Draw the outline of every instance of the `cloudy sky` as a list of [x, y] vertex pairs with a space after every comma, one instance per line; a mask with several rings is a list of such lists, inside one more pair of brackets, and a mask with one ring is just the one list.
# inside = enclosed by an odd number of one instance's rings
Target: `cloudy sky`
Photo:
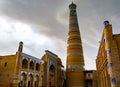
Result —
[[[66, 56], [67, 36], [68, 28], [69, 20], [68, 22], [69, 16], [69, 10], [68, 6], [71, 2], [73, 0], [0, 0], [0, 55], [6, 55], [13, 54], [17, 51], [18, 43], [22, 40], [24, 44], [24, 52], [31, 55], [39, 58], [43, 55], [45, 50], [49, 50], [56, 54], [61, 58], [64, 65], [66, 65]], [[83, 47], [85, 62], [85, 68], [88, 69], [94, 69], [96, 68], [95, 61], [97, 54], [99, 46], [99, 42], [101, 39], [102, 34], [104, 26], [103, 25], [103, 21], [108, 19], [113, 26], [113, 33], [120, 33], [120, 23], [119, 25], [120, 19], [120, 0], [74, 0], [74, 1], [77, 5], [77, 10], [79, 25], [81, 33], [82, 43], [83, 41]]]

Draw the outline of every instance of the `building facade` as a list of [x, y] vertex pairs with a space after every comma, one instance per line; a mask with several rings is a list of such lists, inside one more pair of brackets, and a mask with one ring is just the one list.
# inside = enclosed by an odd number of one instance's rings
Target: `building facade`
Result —
[[40, 59], [24, 53], [22, 51], [23, 47], [23, 43], [21, 41], [19, 44], [18, 50], [15, 55], [0, 56], [0, 87], [62, 87], [64, 83], [65, 77], [65, 72], [63, 68], [64, 68], [63, 66], [60, 58], [58, 58], [58, 56], [49, 51], [46, 51], [45, 55]]
[[113, 34], [112, 29], [112, 25], [108, 23], [110, 22], [106, 21], [104, 23], [105, 27], [103, 31], [103, 33], [101, 41], [99, 48], [99, 49], [96, 61], [96, 65], [98, 74], [98, 87], [120, 87], [120, 34]]
[[46, 67], [44, 71], [45, 73], [45, 77], [43, 82], [45, 82], [44, 85], [44, 87], [63, 87], [65, 85], [65, 81], [66, 77], [65, 79], [66, 76], [65, 75], [64, 66], [63, 66], [60, 58], [55, 54], [47, 50], [44, 52], [46, 52], [42, 58], [42, 60], [44, 60], [46, 64], [45, 65], [44, 67]]
[[85, 87], [98, 87], [97, 73], [97, 71], [95, 70], [85, 70], [84, 73], [85, 77], [84, 75], [85, 79]]

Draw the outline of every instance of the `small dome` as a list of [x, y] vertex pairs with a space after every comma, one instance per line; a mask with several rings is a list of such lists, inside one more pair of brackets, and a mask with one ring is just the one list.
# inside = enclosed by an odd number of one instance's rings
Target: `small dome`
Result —
[[21, 45], [23, 45], [23, 42], [21, 41], [18, 43]]
[[106, 20], [105, 22], [104, 20], [104, 26], [107, 26], [109, 23], [110, 22]]

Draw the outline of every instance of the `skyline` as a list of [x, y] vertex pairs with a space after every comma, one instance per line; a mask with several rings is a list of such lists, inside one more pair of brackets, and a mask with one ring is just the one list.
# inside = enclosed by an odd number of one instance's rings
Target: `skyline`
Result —
[[[58, 1], [59, 0], [53, 1], [55, 0], [46, 0], [42, 1], [34, 0], [35, 1], [29, 0], [31, 1], [25, 0], [24, 1], [18, 0], [11, 0], [13, 1], [5, 0], [0, 0], [0, 31], [1, 29], [0, 36], [0, 41], [1, 39], [0, 48], [0, 55], [5, 55], [14, 54], [17, 50], [18, 45], [20, 41], [23, 41], [24, 45], [23, 46], [23, 52], [39, 58], [41, 58], [44, 53], [45, 50], [49, 50], [54, 53], [60, 57], [65, 67], [66, 61], [67, 39], [67, 38], [69, 18], [69, 4], [71, 4], [71, 1], [67, 0], [66, 1], [62, 0]], [[88, 69], [95, 69], [95, 60], [97, 55], [99, 44], [100, 39], [101, 41], [102, 33], [104, 28], [103, 21], [106, 20], [110, 21], [110, 22], [113, 26], [113, 33], [120, 33], [120, 28], [119, 30], [120, 25], [118, 24], [120, 20], [119, 15], [120, 17], [120, 10], [119, 12], [120, 7], [119, 5], [120, 1], [118, 0], [109, 0], [103, 1], [105, 0], [98, 1], [90, 0], [92, 1], [87, 0], [81, 1], [83, 0], [77, 0], [73, 2], [77, 5], [77, 13], [78, 17], [79, 27], [81, 33], [81, 37], [83, 46], [83, 50], [85, 62], [85, 68]]]

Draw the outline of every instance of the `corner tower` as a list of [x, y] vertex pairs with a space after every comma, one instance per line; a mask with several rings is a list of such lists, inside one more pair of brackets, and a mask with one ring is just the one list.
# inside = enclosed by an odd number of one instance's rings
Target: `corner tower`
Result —
[[77, 5], [73, 3], [69, 5], [70, 12], [69, 21], [69, 29], [68, 36], [67, 45], [68, 43], [67, 50], [67, 56], [66, 71], [67, 83], [67, 87], [84, 87], [84, 58], [83, 54], [82, 43], [80, 34], [78, 22], [77, 17], [76, 6]]

